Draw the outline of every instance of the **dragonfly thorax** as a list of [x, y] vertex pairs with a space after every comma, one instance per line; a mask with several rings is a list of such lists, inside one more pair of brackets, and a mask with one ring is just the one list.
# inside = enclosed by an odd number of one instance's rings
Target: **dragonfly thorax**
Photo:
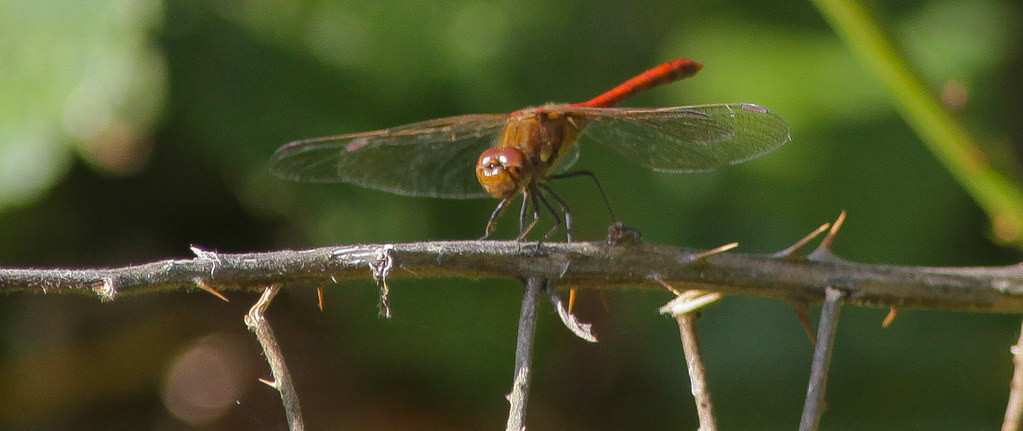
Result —
[[[510, 119], [499, 139], [496, 146], [517, 148], [525, 155], [529, 163], [538, 170], [543, 171], [552, 166], [569, 146], [573, 144], [579, 132], [579, 128], [568, 115], [542, 107], [522, 111]], [[549, 105], [549, 107], [556, 107], [559, 105]]]

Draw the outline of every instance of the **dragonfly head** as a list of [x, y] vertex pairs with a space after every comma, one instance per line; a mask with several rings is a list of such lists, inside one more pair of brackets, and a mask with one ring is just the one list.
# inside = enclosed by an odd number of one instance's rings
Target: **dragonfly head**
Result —
[[507, 199], [512, 197], [519, 189], [524, 169], [525, 157], [519, 149], [510, 147], [494, 147], [483, 151], [478, 160], [476, 168], [476, 174], [479, 182], [488, 193], [499, 199]]

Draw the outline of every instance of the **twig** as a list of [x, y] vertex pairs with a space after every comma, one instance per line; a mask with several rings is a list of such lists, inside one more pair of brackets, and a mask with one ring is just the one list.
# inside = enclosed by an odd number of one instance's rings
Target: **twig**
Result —
[[1020, 338], [1017, 344], [1010, 349], [1013, 356], [1013, 360], [1015, 367], [1014, 375], [1010, 384], [1010, 394], [1004, 420], [1002, 427], [1002, 431], [1018, 431], [1023, 417], [1023, 328], [1021, 328]]
[[265, 311], [273, 299], [279, 291], [279, 285], [269, 285], [259, 299], [245, 316], [244, 321], [248, 328], [255, 333], [270, 367], [273, 378], [272, 381], [260, 379], [263, 383], [279, 391], [285, 411], [290, 431], [302, 431], [304, 428], [298, 396], [282, 353], [271, 328], [265, 317]]
[[844, 295], [842, 291], [834, 287], [828, 286], [826, 290], [825, 300], [821, 309], [821, 317], [818, 324], [817, 343], [815, 347], [806, 400], [799, 429], [803, 431], [816, 431], [824, 408], [824, 401], [826, 382], [842, 300]]
[[[696, 327], [696, 316], [692, 312], [721, 298], [721, 294], [691, 290], [682, 293], [659, 310], [663, 314], [671, 314], [676, 317], [678, 324], [690, 381], [691, 392], [694, 397], [700, 424], [699, 431], [713, 431], [717, 429], [716, 420], [713, 413], [713, 406], [699, 344], [699, 339]], [[672, 286], [665, 284], [666, 288], [675, 291]]]
[[488, 277], [557, 279], [559, 285], [577, 285], [589, 288], [634, 287], [662, 289], [655, 277], [682, 289], [692, 289], [820, 303], [825, 287], [840, 281], [848, 293], [847, 303], [904, 309], [919, 307], [982, 311], [1023, 312], [1023, 266], [964, 268], [942, 268], [859, 264], [835, 258], [794, 260], [785, 257], [727, 252], [696, 261], [692, 260], [704, 251], [650, 244], [616, 246], [599, 243], [547, 243], [539, 256], [515, 241], [455, 241], [343, 246], [294, 251], [240, 254], [219, 254], [217, 260], [197, 259], [170, 260], [112, 269], [0, 269], [0, 292], [29, 291], [52, 294], [87, 293], [109, 300], [120, 294], [196, 287], [196, 276], [221, 292], [227, 289], [255, 289], [271, 284], [305, 285], [317, 287], [349, 279], [367, 279], [372, 273], [370, 267], [380, 268], [382, 256], [392, 261], [388, 281], [413, 277]]
[[716, 420], [713, 413], [713, 405], [699, 344], [699, 338], [696, 329], [696, 320], [695, 311], [722, 298], [720, 293], [691, 290], [678, 293], [676, 289], [666, 283], [662, 283], [666, 289], [677, 293], [675, 298], [659, 309], [660, 313], [673, 315], [678, 322], [683, 349], [690, 381], [691, 392], [694, 397], [700, 424], [699, 431], [713, 431], [717, 429]]
[[699, 431], [715, 431], [717, 427], [713, 411], [713, 405], [706, 377], [706, 372], [700, 351], [698, 334], [696, 328], [696, 316], [692, 313], [687, 313], [676, 316], [679, 328], [690, 381], [691, 392], [694, 398], [700, 425]]
[[534, 277], [527, 280], [523, 297], [518, 328], [517, 342], [515, 356], [515, 369], [512, 390], [508, 397], [510, 404], [509, 414], [505, 431], [520, 431], [525, 430], [525, 419], [531, 375], [532, 347], [535, 333], [536, 311], [541, 291], [546, 283], [543, 279]]

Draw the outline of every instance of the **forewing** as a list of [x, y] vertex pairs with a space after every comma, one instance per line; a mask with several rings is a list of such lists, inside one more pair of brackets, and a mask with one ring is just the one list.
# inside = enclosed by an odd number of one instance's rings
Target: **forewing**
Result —
[[475, 164], [481, 152], [493, 144], [497, 134], [507, 121], [507, 114], [457, 116], [427, 121], [378, 131], [310, 139], [289, 143], [278, 150], [271, 159], [271, 171], [281, 177], [298, 181], [319, 182], [347, 182], [369, 188], [410, 196], [457, 198], [476, 198], [489, 196], [479, 184], [475, 175]]
[[693, 172], [706, 171], [752, 159], [772, 151], [789, 140], [789, 126], [778, 116], [757, 105], [747, 104], [716, 104], [652, 109], [648, 108], [596, 108], [566, 109], [567, 114], [580, 118], [584, 128], [580, 138], [584, 145], [587, 141], [600, 142], [616, 150], [629, 160], [662, 172]]

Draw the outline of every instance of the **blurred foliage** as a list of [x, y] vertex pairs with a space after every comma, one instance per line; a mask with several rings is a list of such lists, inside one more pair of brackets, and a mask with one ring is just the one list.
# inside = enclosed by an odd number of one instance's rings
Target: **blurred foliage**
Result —
[[[287, 183], [266, 172], [267, 158], [281, 144], [301, 138], [384, 128], [436, 117], [479, 112], [504, 112], [552, 101], [582, 101], [647, 68], [674, 57], [691, 57], [706, 64], [699, 76], [635, 97], [629, 107], [751, 101], [768, 107], [792, 125], [793, 142], [761, 159], [708, 174], [669, 176], [619, 162], [615, 154], [585, 147], [578, 165], [598, 173], [620, 217], [652, 242], [705, 248], [739, 240], [742, 252], [775, 252], [846, 209], [850, 216], [835, 246], [838, 255], [862, 262], [922, 265], [995, 265], [1019, 262], [1019, 253], [991, 244], [988, 219], [898, 115], [892, 98], [841, 43], [809, 3], [756, 1], [522, 2], [139, 1], [47, 2], [11, 0], [0, 3], [0, 258], [2, 266], [120, 265], [189, 254], [189, 243], [226, 252], [345, 243], [477, 238], [495, 202], [406, 198], [349, 186]], [[0, 429], [280, 429], [284, 422], [277, 395], [254, 380], [268, 373], [241, 319], [253, 294], [232, 292], [230, 305], [198, 292], [131, 296], [103, 305], [91, 297], [8, 296], [0, 303]], [[376, 294], [370, 282], [329, 287], [325, 312], [315, 312], [315, 293], [299, 286], [283, 293], [268, 312], [287, 352], [311, 429], [475, 429], [500, 427], [506, 414], [520, 289], [511, 281], [409, 280], [393, 286], [394, 320], [376, 318]], [[1001, 422], [1012, 367], [1008, 350], [1018, 333], [1018, 316], [906, 310], [888, 330], [879, 327], [886, 310], [848, 307], [842, 314], [824, 429], [991, 429]], [[600, 294], [583, 290], [578, 314], [595, 325], [600, 344], [582, 343], [561, 327], [549, 306], [541, 315], [529, 422], [539, 429], [696, 428], [674, 321], [655, 314], [668, 294], [624, 290]], [[934, 94], [957, 96], [947, 105], [981, 143], [995, 166], [1015, 173], [1020, 129], [1020, 6], [997, 0], [922, 0], [872, 4]], [[793, 429], [803, 400], [812, 349], [787, 304], [755, 298], [730, 298], [704, 311], [701, 326], [722, 429]], [[572, 206], [579, 239], [601, 239], [608, 220], [600, 200], [586, 180], [555, 185]], [[203, 387], [233, 387], [213, 409], [181, 408], [190, 387], [201, 400]], [[500, 236], [512, 237], [515, 222], [504, 220]]]
[[144, 143], [162, 106], [166, 78], [162, 56], [149, 35], [159, 21], [159, 3], [110, 0], [86, 3], [70, 1], [39, 2], [13, 1], [0, 3], [0, 79], [4, 84], [0, 89], [0, 169], [0, 209], [37, 199], [65, 175], [76, 151], [99, 169], [131, 174], [143, 168], [148, 149]]

